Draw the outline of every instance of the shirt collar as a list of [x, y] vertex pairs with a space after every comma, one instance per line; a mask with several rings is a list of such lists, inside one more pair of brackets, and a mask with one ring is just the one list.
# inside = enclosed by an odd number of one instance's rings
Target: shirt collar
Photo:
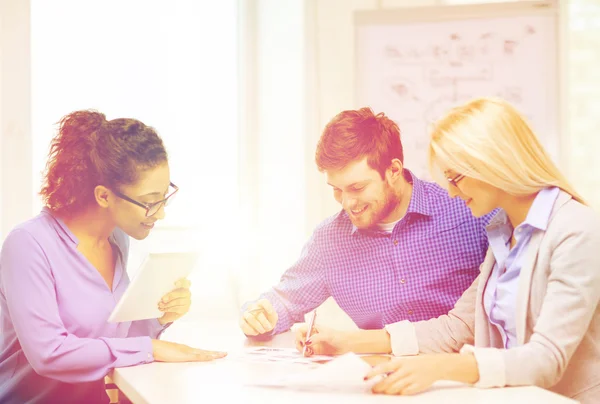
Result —
[[[427, 191], [425, 188], [425, 183], [417, 177], [408, 169], [404, 169], [404, 177], [408, 182], [412, 184], [412, 193], [405, 217], [411, 214], [416, 214], [426, 216], [431, 216], [432, 212], [429, 199], [427, 197]], [[368, 233], [373, 234], [378, 234], [386, 235], [390, 234], [382, 230], [367, 230]], [[351, 233], [353, 235], [359, 230], [353, 223]], [[342, 212], [347, 216], [347, 212], [343, 211]]]
[[414, 213], [419, 214], [425, 216], [430, 216], [433, 214], [432, 211], [429, 198], [427, 196], [427, 191], [425, 188], [425, 182], [421, 180], [417, 177], [409, 170], [405, 170], [404, 176], [413, 186], [411, 198], [407, 211], [407, 213]]
[[[520, 226], [527, 225], [540, 230], [545, 231], [547, 228], [551, 213], [555, 202], [560, 191], [558, 187], [548, 187], [550, 188], [545, 188], [538, 192], [529, 210], [525, 220]], [[492, 231], [498, 227], [509, 224], [508, 218], [506, 213], [504, 210], [500, 210], [497, 215], [496, 214], [487, 227], [488, 232]]]
[[554, 204], [559, 193], [559, 187], [553, 187], [551, 188], [546, 188], [541, 190], [535, 198], [524, 223], [541, 230], [545, 231], [547, 228]]
[[59, 235], [62, 239], [75, 245], [79, 244], [77, 237], [73, 234], [63, 221], [54, 214], [48, 207], [43, 207], [42, 212], [50, 216], [56, 225], [55, 227]]
[[[71, 231], [61, 219], [52, 213], [52, 211], [47, 207], [43, 207], [42, 212], [49, 215], [56, 224], [56, 228], [57, 232], [62, 239], [73, 244], [73, 245], [78, 246], [79, 242], [78, 238]], [[116, 240], [113, 232], [109, 237], [109, 241], [114, 245], [118, 245], [119, 253], [122, 254], [121, 249], [119, 245]]]

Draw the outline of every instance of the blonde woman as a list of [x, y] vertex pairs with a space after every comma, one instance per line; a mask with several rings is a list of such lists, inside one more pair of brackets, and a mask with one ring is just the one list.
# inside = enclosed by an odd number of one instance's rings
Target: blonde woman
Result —
[[488, 387], [535, 385], [587, 403], [600, 403], [600, 313], [598, 304], [600, 296], [600, 220], [575, 191], [556, 167], [522, 116], [508, 103], [495, 99], [477, 99], [453, 110], [435, 125], [429, 149], [431, 169], [440, 176], [439, 182], [446, 183], [449, 195], [463, 199], [474, 215], [482, 216], [497, 208], [502, 208], [487, 228], [490, 246], [479, 276], [448, 314], [429, 321], [396, 323], [391, 334], [391, 351], [397, 355], [427, 354], [392, 361], [374, 368], [365, 378], [389, 374], [372, 389], [377, 393], [394, 394], [414, 394], [426, 389], [437, 380], [452, 380]]

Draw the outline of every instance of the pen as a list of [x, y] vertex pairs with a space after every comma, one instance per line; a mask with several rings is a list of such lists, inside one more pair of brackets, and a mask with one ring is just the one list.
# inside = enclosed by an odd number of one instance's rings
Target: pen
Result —
[[310, 338], [312, 330], [313, 327], [315, 322], [316, 316], [316, 310], [314, 310], [309, 320], [308, 327], [305, 340], [304, 343], [303, 352], [303, 356], [305, 356], [306, 352], [306, 341]]

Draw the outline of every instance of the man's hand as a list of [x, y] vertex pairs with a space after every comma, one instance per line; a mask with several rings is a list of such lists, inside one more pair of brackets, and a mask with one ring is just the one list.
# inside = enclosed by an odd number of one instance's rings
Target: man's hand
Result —
[[278, 315], [269, 300], [265, 299], [262, 299], [248, 306], [247, 310], [242, 315], [240, 319], [240, 326], [243, 332], [248, 336], [255, 336], [265, 334], [271, 332], [277, 323], [278, 319]]

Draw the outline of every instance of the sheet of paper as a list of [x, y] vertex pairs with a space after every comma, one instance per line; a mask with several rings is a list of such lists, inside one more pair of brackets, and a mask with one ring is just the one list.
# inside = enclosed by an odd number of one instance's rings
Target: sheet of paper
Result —
[[262, 347], [254, 347], [250, 348], [246, 348], [239, 356], [238, 359], [250, 361], [265, 362], [281, 362], [296, 363], [315, 364], [328, 362], [334, 358], [332, 356], [314, 355], [310, 357], [304, 357], [301, 352], [294, 348]]
[[269, 387], [284, 387], [304, 390], [337, 391], [347, 393], [369, 392], [371, 388], [379, 379], [364, 381], [364, 377], [372, 367], [354, 353], [347, 353], [332, 360], [322, 365], [301, 370], [297, 372], [287, 374], [275, 379], [261, 381], [254, 386]]

